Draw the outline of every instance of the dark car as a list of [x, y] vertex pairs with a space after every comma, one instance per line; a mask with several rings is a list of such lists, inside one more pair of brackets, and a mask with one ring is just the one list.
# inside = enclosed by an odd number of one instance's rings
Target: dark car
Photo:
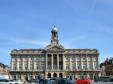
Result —
[[39, 84], [46, 84], [46, 80], [44, 79], [40, 79], [39, 82]]
[[31, 79], [33, 80], [28, 80], [29, 83], [35, 82], [33, 83], [39, 83], [39, 80], [37, 79]]
[[46, 80], [46, 84], [57, 84], [57, 79], [51, 78], [53, 79], [48, 79]]
[[57, 84], [78, 84], [69, 79], [65, 78], [66, 79], [59, 79], [57, 82]]

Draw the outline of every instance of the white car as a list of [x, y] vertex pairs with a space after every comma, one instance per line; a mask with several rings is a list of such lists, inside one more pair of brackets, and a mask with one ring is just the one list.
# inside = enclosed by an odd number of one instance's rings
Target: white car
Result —
[[0, 79], [0, 84], [24, 84], [20, 81], [16, 81], [7, 79]]

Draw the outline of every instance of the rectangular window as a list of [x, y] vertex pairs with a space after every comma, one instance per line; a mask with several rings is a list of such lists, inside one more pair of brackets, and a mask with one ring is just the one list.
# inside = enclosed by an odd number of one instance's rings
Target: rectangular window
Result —
[[39, 61], [40, 59], [38, 55], [36, 58], [36, 61]]
[[62, 57], [59, 57], [59, 61], [61, 62], [62, 61]]
[[86, 64], [83, 64], [83, 70], [86, 70]]
[[11, 58], [14, 60], [12, 61], [17, 61], [17, 58], [15, 57]]
[[31, 56], [30, 61], [33, 61], [35, 59], [32, 57]]
[[19, 64], [19, 70], [22, 70], [22, 64]]
[[22, 57], [21, 58], [20, 56], [19, 61], [22, 62]]
[[51, 65], [48, 65], [48, 69], [51, 70]]
[[86, 61], [86, 57], [84, 55], [83, 60], [84, 61]]
[[66, 64], [66, 70], [69, 70], [69, 64]]
[[26, 55], [25, 60], [26, 61], [28, 61], [28, 57]]
[[91, 61], [92, 58], [90, 57], [88, 57], [88, 61]]
[[28, 64], [25, 64], [25, 70], [28, 70]]
[[42, 56], [41, 61], [45, 61], [44, 56], [43, 58]]
[[57, 65], [55, 65], [53, 66], [55, 70], [57, 69]]
[[77, 64], [77, 69], [80, 70], [80, 64]]
[[89, 70], [92, 70], [92, 64], [89, 64]]
[[51, 58], [49, 56], [48, 58], [48, 62], [51, 62]]
[[80, 57], [77, 57], [77, 61], [80, 61]]
[[79, 75], [78, 73], [78, 79], [82, 78], [81, 77], [80, 73]]
[[66, 61], [69, 61], [69, 59], [67, 55], [66, 57]]
[[33, 64], [30, 64], [30, 70], [33, 70]]
[[75, 60], [73, 55], [71, 58], [72, 62], [73, 61]]
[[37, 64], [36, 67], [37, 71], [39, 68], [39, 64]]
[[16, 70], [16, 64], [13, 65], [13, 70]]
[[95, 61], [97, 61], [97, 57], [95, 55], [94, 60]]
[[94, 69], [97, 70], [97, 64], [94, 64]]
[[63, 69], [63, 68], [61, 64], [59, 66], [60, 71], [61, 70]]
[[73, 63], [72, 66], [72, 70], [76, 69], [75, 68]]
[[45, 68], [44, 64], [42, 64], [41, 67], [42, 70], [46, 69]]

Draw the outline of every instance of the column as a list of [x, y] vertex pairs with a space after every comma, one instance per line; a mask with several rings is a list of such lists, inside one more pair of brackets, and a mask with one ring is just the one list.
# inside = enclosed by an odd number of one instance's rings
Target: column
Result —
[[11, 70], [13, 70], [13, 57], [11, 57]]
[[93, 59], [94, 57], [92, 55], [92, 70], [94, 70], [94, 60]]
[[48, 54], [46, 54], [46, 71], [48, 68]]
[[33, 59], [34, 63], [34, 67], [33, 65], [35, 72], [36, 70], [36, 56], [34, 56], [34, 61]]
[[59, 70], [59, 54], [57, 54], [57, 70]]
[[80, 60], [80, 67], [81, 65], [80, 69], [82, 70], [82, 55], [81, 53]]
[[28, 56], [28, 70], [30, 70], [30, 56]]
[[36, 56], [34, 56], [33, 65], [33, 70], [36, 70]]
[[88, 71], [88, 57], [86, 52], [86, 68]]
[[71, 70], [71, 59], [69, 55], [69, 70]]
[[22, 64], [22, 69], [25, 70], [24, 63], [24, 57], [23, 55]]
[[53, 53], [51, 56], [52, 63], [51, 61], [52, 69], [53, 71]]
[[16, 65], [16, 70], [19, 70], [19, 56], [17, 56]]
[[66, 66], [65, 61], [65, 57], [63, 53], [63, 70], [65, 70], [65, 64]]
[[77, 68], [77, 59], [76, 61], [77, 57], [76, 59], [77, 56], [74, 56], [75, 58], [74, 62], [75, 70], [77, 70], [76, 66]]
[[97, 61], [96, 59], [97, 65], [97, 70], [100, 70], [99, 64], [98, 55], [96, 57]]

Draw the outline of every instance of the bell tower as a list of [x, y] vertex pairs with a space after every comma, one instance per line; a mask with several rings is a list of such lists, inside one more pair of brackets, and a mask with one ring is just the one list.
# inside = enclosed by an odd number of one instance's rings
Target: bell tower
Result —
[[58, 34], [58, 30], [54, 25], [54, 27], [51, 31], [51, 44], [47, 46], [46, 45], [46, 50], [51, 50], [60, 51], [64, 51], [64, 47], [63, 46], [59, 44]]
[[54, 27], [51, 32], [52, 35], [51, 40], [51, 44], [55, 45], [59, 44], [58, 35], [58, 30], [54, 25]]

